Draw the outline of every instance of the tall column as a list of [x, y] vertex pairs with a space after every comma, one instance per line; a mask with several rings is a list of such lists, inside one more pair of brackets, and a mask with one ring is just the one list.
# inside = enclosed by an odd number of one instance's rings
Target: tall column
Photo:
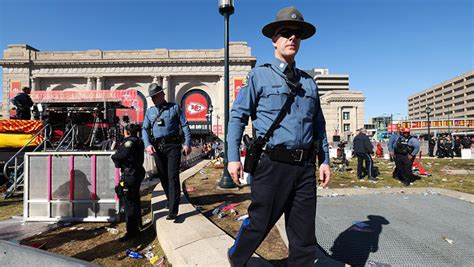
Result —
[[96, 90], [100, 90], [104, 89], [102, 87], [103, 82], [102, 84], [102, 77], [96, 77]]
[[33, 78], [32, 76], [31, 81], [31, 90], [33, 91], [37, 91], [37, 78]]
[[169, 103], [170, 102], [174, 100], [174, 92], [170, 89], [169, 82], [169, 76], [165, 76], [163, 77], [162, 86], [165, 91], [166, 95], [166, 99]]
[[92, 90], [92, 79], [91, 77], [87, 77], [87, 81], [86, 90]]

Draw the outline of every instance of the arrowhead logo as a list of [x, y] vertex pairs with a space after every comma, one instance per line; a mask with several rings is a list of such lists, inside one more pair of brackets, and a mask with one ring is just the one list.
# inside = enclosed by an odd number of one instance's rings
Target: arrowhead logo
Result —
[[187, 111], [190, 115], [194, 115], [205, 111], [206, 109], [207, 108], [203, 105], [199, 103], [195, 102], [190, 102], [187, 107]]

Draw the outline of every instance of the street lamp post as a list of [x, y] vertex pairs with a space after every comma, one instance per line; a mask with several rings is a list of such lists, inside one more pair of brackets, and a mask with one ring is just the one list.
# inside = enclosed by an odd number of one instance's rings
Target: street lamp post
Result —
[[427, 115], [427, 121], [428, 137], [428, 143], [431, 139], [430, 128], [430, 114], [432, 111], [433, 110], [429, 107], [426, 107], [425, 111]]
[[450, 123], [451, 125], [450, 120], [450, 116], [451, 112], [449, 106], [448, 108], [448, 123], [447, 121], [448, 127], [448, 136], [450, 133]]
[[213, 129], [212, 130], [213, 126], [212, 121], [213, 105], [211, 104], [208, 108], [208, 116], [210, 127], [209, 134], [210, 132], [209, 141], [212, 141]]
[[219, 0], [219, 13], [224, 16], [224, 102], [224, 115], [224, 151], [225, 155], [224, 160], [224, 171], [223, 176], [218, 184], [219, 188], [235, 188], [236, 186], [227, 170], [228, 160], [227, 154], [228, 152], [228, 148], [227, 135], [228, 131], [229, 109], [229, 20], [230, 16], [234, 13], [234, 0]]

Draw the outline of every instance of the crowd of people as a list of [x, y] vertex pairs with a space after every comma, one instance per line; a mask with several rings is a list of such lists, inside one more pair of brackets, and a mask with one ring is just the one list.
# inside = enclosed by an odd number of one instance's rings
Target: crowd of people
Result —
[[[457, 157], [461, 157], [461, 149], [470, 149], [472, 145], [472, 140], [467, 136], [455, 136], [453, 140], [453, 135], [445, 134], [438, 137], [439, 138], [433, 137], [429, 140], [429, 156], [433, 157], [435, 156], [439, 158], [443, 158], [448, 157], [452, 158]], [[436, 152], [434, 151], [436, 146]]]

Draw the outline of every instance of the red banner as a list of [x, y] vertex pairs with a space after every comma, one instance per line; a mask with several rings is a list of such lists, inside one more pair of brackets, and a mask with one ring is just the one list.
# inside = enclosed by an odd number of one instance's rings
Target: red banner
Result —
[[[144, 117], [144, 106], [145, 104], [143, 100], [138, 94], [138, 90], [82, 90], [78, 91], [32, 91], [30, 95], [34, 103], [72, 103], [95, 102], [119, 102], [126, 107], [131, 107], [134, 109], [116, 109], [116, 116], [122, 117], [125, 115], [129, 117], [130, 121], [135, 122], [142, 122]], [[13, 98], [20, 90], [14, 90], [10, 91], [10, 98]], [[12, 89], [13, 87], [13, 81], [12, 83]]]
[[236, 99], [239, 92], [241, 88], [244, 81], [244, 78], [234, 78], [234, 100]]
[[10, 95], [13, 97], [18, 93], [21, 91], [21, 82], [19, 81], [11, 81]]
[[[81, 90], [79, 91], [32, 91], [30, 95], [32, 99], [35, 103], [60, 103], [67, 102], [65, 103], [90, 102], [100, 102], [119, 101], [126, 106], [130, 106], [132, 101], [137, 97], [137, 90], [112, 90], [114, 91], [106, 90]], [[18, 92], [10, 91], [10, 97], [13, 98]]]
[[197, 92], [191, 94], [187, 96], [184, 103], [185, 103], [184, 107], [186, 119], [190, 122], [207, 122], [208, 120], [206, 115], [207, 115], [208, 108], [209, 104], [206, 98], [203, 94]]

